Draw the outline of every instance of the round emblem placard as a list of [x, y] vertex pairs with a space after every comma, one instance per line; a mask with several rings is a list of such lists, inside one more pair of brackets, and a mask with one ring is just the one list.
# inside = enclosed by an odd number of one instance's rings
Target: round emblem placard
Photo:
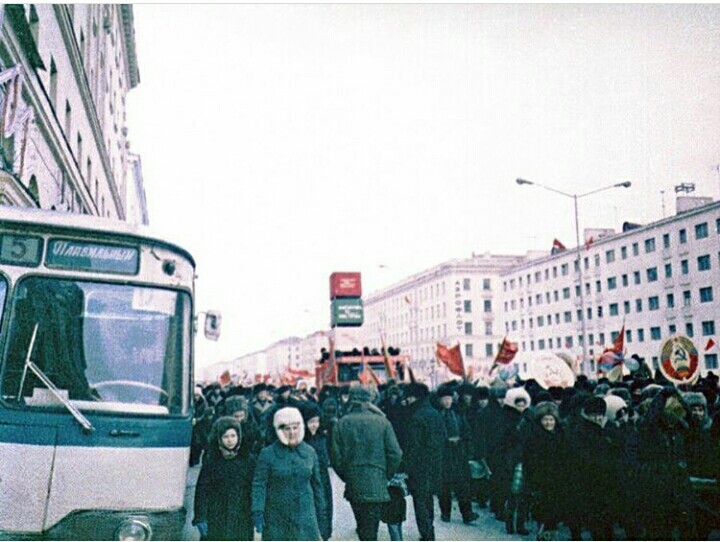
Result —
[[530, 367], [531, 375], [543, 388], [547, 389], [554, 386], [565, 387], [572, 387], [575, 382], [575, 376], [572, 370], [564, 360], [556, 355], [552, 354], [541, 354], [533, 359]]
[[682, 336], [678, 336], [667, 340], [662, 346], [661, 353], [660, 371], [668, 380], [676, 384], [686, 384], [694, 382], [699, 374], [698, 352], [694, 344], [689, 338]]

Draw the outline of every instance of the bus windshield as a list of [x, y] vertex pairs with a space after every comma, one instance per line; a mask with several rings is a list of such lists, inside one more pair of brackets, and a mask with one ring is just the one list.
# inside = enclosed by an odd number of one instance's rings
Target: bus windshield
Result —
[[14, 304], [1, 391], [4, 401], [27, 407], [57, 407], [61, 403], [25, 365], [28, 357], [64, 395], [80, 409], [142, 414], [183, 414], [188, 412], [191, 317], [190, 296], [186, 293], [158, 288], [43, 277], [29, 277], [20, 281], [14, 290]]

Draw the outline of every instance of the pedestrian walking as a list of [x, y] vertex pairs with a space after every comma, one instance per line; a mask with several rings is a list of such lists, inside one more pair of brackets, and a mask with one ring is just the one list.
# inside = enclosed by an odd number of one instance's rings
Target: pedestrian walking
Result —
[[250, 511], [252, 483], [255, 465], [255, 457], [251, 452], [249, 446], [244, 445], [240, 423], [232, 417], [221, 417], [212, 426], [207, 456], [203, 462], [195, 490], [194, 513], [193, 524], [197, 526], [202, 540], [253, 540], [253, 529]]
[[442, 481], [443, 450], [446, 437], [444, 424], [441, 415], [429, 404], [429, 391], [426, 385], [419, 383], [410, 383], [405, 390], [406, 402], [408, 406], [407, 447], [404, 457], [404, 469], [408, 476], [408, 488], [412, 496], [416, 520], [421, 540], [435, 540], [433, 496], [439, 493]]
[[293, 407], [286, 407], [275, 412], [273, 419], [277, 437], [276, 441], [262, 450], [259, 456], [252, 485], [252, 517], [255, 530], [262, 534], [263, 540], [321, 540], [318, 520], [325, 512], [324, 492], [318, 457], [314, 449], [304, 442], [304, 425], [302, 416], [299, 410]]
[[302, 409], [303, 418], [305, 422], [305, 437], [304, 441], [314, 449], [318, 457], [323, 491], [324, 495], [325, 507], [323, 512], [318, 518], [318, 522], [321, 536], [323, 540], [329, 540], [332, 535], [333, 504], [332, 487], [329, 473], [330, 463], [328, 442], [325, 430], [321, 426], [321, 412], [319, 407], [314, 403], [306, 403]]
[[345, 498], [350, 502], [357, 524], [357, 530], [360, 540], [377, 540], [378, 529], [383, 509], [383, 504], [389, 501], [388, 482], [397, 471], [402, 458], [402, 452], [390, 423], [380, 409], [372, 404], [373, 393], [370, 389], [357, 385], [349, 389], [346, 413], [337, 423], [333, 429], [331, 439], [331, 460], [333, 467], [340, 478], [345, 484]]

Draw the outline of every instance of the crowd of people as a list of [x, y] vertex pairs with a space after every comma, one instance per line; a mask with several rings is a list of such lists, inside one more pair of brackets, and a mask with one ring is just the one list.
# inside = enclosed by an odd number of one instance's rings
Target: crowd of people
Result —
[[319, 390], [305, 386], [197, 387], [191, 465], [202, 463], [195, 494], [194, 520], [203, 540], [252, 540], [256, 530], [264, 540], [328, 540], [333, 535], [331, 468], [344, 483], [344, 496], [353, 508], [359, 540], [377, 540], [380, 523], [386, 524], [391, 540], [403, 540], [403, 523], [407, 520], [406, 497], [410, 495], [420, 540], [435, 540], [435, 501], [437, 497], [442, 523], [456, 519], [472, 526], [479, 517], [472, 507], [487, 508], [510, 534], [535, 535], [539, 541], [557, 539], [562, 524], [574, 540], [590, 537], [595, 540], [707, 540], [719, 523], [718, 471], [720, 467], [720, 402], [717, 377], [711, 373], [682, 391], [662, 379], [625, 377], [620, 383], [578, 377], [573, 387], [545, 389], [533, 380], [506, 383], [497, 378], [489, 387], [466, 381], [450, 381], [431, 391], [425, 384], [389, 382], [378, 387], [325, 385]]

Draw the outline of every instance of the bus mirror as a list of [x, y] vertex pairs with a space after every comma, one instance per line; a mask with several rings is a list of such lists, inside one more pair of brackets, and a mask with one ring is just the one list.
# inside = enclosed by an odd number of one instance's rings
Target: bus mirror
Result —
[[220, 335], [221, 329], [221, 325], [222, 317], [220, 312], [216, 311], [207, 311], [205, 316], [204, 333], [206, 338], [210, 340], [217, 341]]

